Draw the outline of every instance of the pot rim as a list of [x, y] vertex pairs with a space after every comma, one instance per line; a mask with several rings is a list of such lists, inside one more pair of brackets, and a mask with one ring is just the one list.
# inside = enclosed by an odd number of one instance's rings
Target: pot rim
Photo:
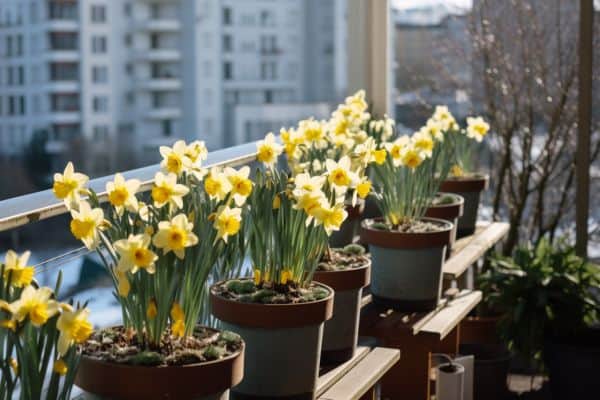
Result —
[[369, 260], [359, 267], [341, 270], [327, 271], [314, 271], [313, 279], [330, 287], [337, 291], [355, 290], [363, 288], [370, 284], [370, 278], [371, 260]]
[[432, 204], [427, 210], [425, 215], [428, 217], [438, 218], [448, 220], [453, 220], [462, 216], [464, 212], [464, 197], [456, 193], [446, 192], [438, 192], [436, 195], [453, 197], [456, 201], [452, 203], [434, 205]]
[[425, 221], [434, 222], [445, 227], [442, 230], [433, 232], [420, 232], [414, 233], [385, 231], [371, 228], [372, 223], [384, 220], [380, 216], [379, 218], [367, 219], [363, 220], [361, 224], [361, 241], [368, 244], [386, 248], [403, 249], [420, 249], [447, 246], [451, 241], [451, 233], [455, 224], [442, 219], [426, 217], [420, 218], [421, 221]]
[[456, 192], [463, 193], [480, 192], [487, 189], [489, 184], [489, 175], [476, 173], [476, 174], [459, 177], [449, 177], [441, 183], [440, 190], [446, 192]]
[[246, 327], [270, 329], [293, 328], [323, 323], [333, 317], [333, 309], [334, 289], [324, 284], [314, 281], [313, 283], [329, 291], [329, 295], [323, 299], [301, 303], [279, 304], [246, 303], [225, 298], [215, 293], [215, 287], [230, 280], [222, 280], [210, 286], [210, 301], [211, 311], [214, 316], [221, 320]]

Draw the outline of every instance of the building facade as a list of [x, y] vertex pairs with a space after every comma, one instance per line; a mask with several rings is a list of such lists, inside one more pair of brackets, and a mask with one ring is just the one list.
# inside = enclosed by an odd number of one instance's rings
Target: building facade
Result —
[[[61, 152], [74, 140], [84, 141], [93, 150], [104, 148], [106, 143], [119, 144], [118, 149], [129, 162], [134, 157], [140, 165], [156, 155], [156, 146], [172, 142], [177, 138], [205, 140], [210, 149], [236, 144], [241, 140], [256, 139], [255, 133], [235, 132], [245, 125], [237, 117], [249, 120], [248, 107], [276, 105], [279, 121], [322, 110], [323, 103], [337, 101], [345, 95], [346, 69], [345, 0], [1, 0], [0, 5], [0, 154], [19, 154], [36, 131], [47, 131], [50, 151]], [[273, 113], [258, 113], [254, 123], [261, 125], [260, 114], [269, 115]]]

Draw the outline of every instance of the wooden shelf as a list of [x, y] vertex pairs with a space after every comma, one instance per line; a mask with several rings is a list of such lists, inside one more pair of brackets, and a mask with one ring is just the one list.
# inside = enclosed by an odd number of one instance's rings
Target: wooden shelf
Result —
[[507, 235], [509, 228], [509, 224], [502, 222], [483, 222], [481, 221], [477, 223], [476, 232], [472, 235], [460, 239], [455, 242], [451, 256], [445, 263], [443, 269], [444, 279], [449, 280], [453, 280], [459, 277], [472, 265], [485, 255], [486, 252], [492, 248]]

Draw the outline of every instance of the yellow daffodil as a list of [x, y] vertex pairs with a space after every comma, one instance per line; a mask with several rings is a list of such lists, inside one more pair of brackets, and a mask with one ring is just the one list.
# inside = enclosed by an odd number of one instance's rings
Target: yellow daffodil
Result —
[[16, 321], [12, 319], [7, 319], [3, 320], [0, 320], [0, 328], [7, 329], [14, 331], [16, 330]]
[[456, 164], [452, 166], [450, 172], [451, 175], [456, 177], [460, 177], [464, 175], [464, 172], [460, 165]]
[[217, 210], [217, 214], [214, 223], [214, 228], [218, 231], [217, 235], [217, 239], [222, 238], [227, 244], [228, 237], [235, 235], [239, 232], [241, 224], [241, 208], [231, 208], [228, 206], [222, 206]]
[[232, 189], [232, 185], [227, 176], [217, 168], [213, 168], [209, 174], [205, 177], [204, 184], [205, 190], [211, 199], [216, 199], [223, 202]]
[[172, 320], [172, 324], [171, 328], [173, 336], [182, 337], [185, 335], [185, 315], [183, 310], [178, 303], [174, 303], [170, 311], [170, 315]]
[[375, 161], [375, 153], [377, 145], [375, 141], [371, 136], [364, 142], [357, 145], [354, 150], [354, 155], [359, 161], [364, 168], [369, 164]]
[[431, 137], [440, 142], [444, 140], [443, 129], [443, 123], [440, 122], [432, 119], [431, 119], [429, 120], [428, 120], [426, 125], [421, 129], [424, 131], [428, 133]]
[[80, 201], [80, 194], [85, 191], [85, 185], [89, 179], [85, 174], [75, 172], [72, 162], [69, 162], [65, 168], [63, 174], [58, 173], [54, 174], [53, 192], [57, 198], [63, 200], [66, 207], [70, 210], [77, 207]]
[[246, 201], [247, 197], [251, 194], [253, 185], [252, 181], [247, 177], [249, 177], [250, 169], [247, 165], [237, 170], [230, 167], [227, 167], [224, 172], [232, 186], [231, 192], [233, 195], [233, 199], [235, 203], [238, 207], [242, 206]]
[[191, 163], [195, 165], [200, 163], [206, 159], [208, 155], [208, 151], [204, 142], [202, 141], [193, 141], [187, 145], [184, 151], [185, 156], [191, 161]]
[[286, 284], [293, 279], [292, 272], [292, 271], [288, 269], [285, 269], [281, 271], [280, 277], [280, 281], [279, 283], [284, 285]]
[[118, 269], [125, 272], [130, 270], [133, 275], [140, 269], [143, 269], [152, 275], [155, 271], [155, 261], [159, 258], [152, 250], [148, 249], [151, 242], [151, 237], [146, 234], [139, 234], [137, 235], [129, 235], [128, 239], [123, 239], [116, 242], [113, 245], [119, 257]]
[[117, 289], [119, 296], [123, 297], [127, 297], [131, 289], [131, 286], [128, 278], [126, 272], [117, 269], [116, 271], [117, 285]]
[[299, 197], [303, 194], [317, 191], [321, 190], [326, 180], [326, 177], [318, 175], [316, 176], [312, 176], [307, 173], [302, 173], [294, 176], [294, 188], [293, 192], [294, 196]]
[[353, 186], [357, 179], [356, 174], [350, 170], [351, 166], [351, 162], [349, 156], [344, 156], [337, 162], [331, 159], [327, 159], [325, 163], [327, 171], [327, 176], [329, 183], [333, 185], [334, 189], [338, 192], [345, 193], [348, 187]]
[[343, 204], [337, 203], [333, 207], [329, 206], [321, 207], [318, 211], [315, 217], [318, 222], [322, 224], [328, 235], [330, 235], [333, 231], [337, 231], [347, 216], [347, 213], [344, 208]]
[[253, 271], [253, 278], [255, 285], [259, 285], [262, 282], [261, 277], [261, 270], [257, 268], [254, 268]]
[[281, 145], [276, 142], [274, 134], [271, 132], [266, 135], [265, 139], [258, 142], [257, 145], [257, 160], [261, 162], [270, 168], [273, 168], [277, 161], [278, 156], [282, 153], [283, 150]]
[[478, 142], [482, 142], [483, 138], [488, 132], [490, 128], [489, 124], [481, 117], [468, 117], [467, 120], [467, 127], [466, 131], [468, 137], [474, 139]]
[[99, 242], [99, 230], [104, 220], [104, 214], [101, 208], [96, 208], [92, 209], [90, 205], [86, 202], [81, 202], [78, 211], [74, 210], [71, 210], [72, 222], [71, 220], [70, 227], [71, 231], [75, 238], [82, 241], [87, 248], [91, 250], [96, 248]]
[[68, 371], [68, 366], [63, 359], [59, 359], [54, 362], [53, 367], [53, 372], [61, 376], [65, 376]]
[[10, 275], [10, 284], [15, 287], [22, 288], [29, 285], [33, 278], [35, 272], [34, 267], [28, 266], [27, 265], [31, 253], [27, 251], [20, 256], [12, 250], [8, 250], [5, 257], [5, 263], [3, 280], [8, 280]]
[[286, 130], [283, 127], [280, 131], [280, 137], [284, 146], [285, 151], [287, 156], [289, 160], [297, 159], [299, 155], [299, 151], [298, 146], [304, 143], [304, 138], [301, 133], [293, 129]]
[[319, 191], [305, 192], [300, 195], [301, 196], [296, 197], [296, 203], [293, 207], [299, 210], [304, 210], [309, 217], [307, 218], [306, 225], [309, 225], [312, 221], [314, 217], [318, 214], [324, 203], [326, 203], [326, 199], [325, 195], [322, 191], [318, 190]]
[[455, 123], [455, 119], [449, 110], [447, 106], [436, 106], [432, 119], [440, 123], [443, 131], [447, 131], [452, 129], [452, 128]]
[[427, 130], [420, 130], [413, 135], [411, 139], [412, 141], [413, 148], [418, 151], [422, 152], [425, 157], [431, 157], [433, 152], [434, 142], [432, 137]]
[[317, 121], [313, 119], [307, 119], [299, 122], [299, 132], [304, 138], [306, 142], [320, 147], [325, 144], [325, 126], [321, 121]]
[[27, 317], [35, 327], [39, 327], [45, 324], [47, 320], [57, 314], [59, 310], [59, 306], [57, 302], [52, 299], [53, 295], [53, 291], [47, 287], [43, 287], [36, 289], [32, 286], [27, 286], [23, 291], [19, 299], [9, 305], [10, 311], [14, 320], [22, 323]]
[[346, 98], [345, 101], [346, 104], [351, 106], [360, 111], [363, 111], [367, 109], [368, 105], [365, 100], [366, 92], [363, 90], [359, 90], [353, 95]]
[[106, 190], [109, 201], [115, 208], [120, 216], [125, 208], [126, 209], [131, 212], [137, 212], [138, 208], [138, 201], [135, 195], [140, 187], [141, 183], [138, 179], [133, 179], [125, 181], [124, 177], [119, 173], [117, 173], [113, 182], [108, 182], [106, 185]]
[[168, 173], [172, 173], [179, 177], [189, 166], [189, 159], [186, 154], [188, 149], [184, 140], [179, 140], [174, 143], [173, 147], [163, 146], [159, 148], [160, 153], [163, 159], [160, 165], [163, 170]]
[[395, 140], [394, 142], [390, 143], [385, 143], [384, 147], [389, 153], [394, 166], [398, 166], [402, 164], [402, 157], [403, 151], [410, 142], [409, 136], [403, 135]]
[[169, 203], [175, 209], [179, 209], [183, 207], [183, 201], [182, 197], [188, 194], [189, 190], [187, 186], [177, 183], [177, 177], [173, 172], [166, 175], [158, 171], [155, 176], [155, 182], [151, 194], [155, 207], [160, 208]]
[[356, 191], [358, 195], [361, 199], [365, 199], [367, 197], [371, 190], [372, 184], [370, 180], [366, 179], [364, 179], [357, 185], [356, 190]]
[[63, 304], [63, 310], [57, 321], [57, 328], [60, 333], [57, 348], [60, 355], [64, 356], [73, 344], [80, 344], [86, 341], [92, 333], [93, 327], [88, 319], [90, 311], [86, 308], [84, 308], [75, 310], [67, 304]]
[[272, 208], [275, 210], [279, 209], [281, 205], [281, 199], [279, 195], [275, 195], [274, 199], [273, 197]]
[[413, 170], [419, 166], [423, 161], [423, 153], [416, 149], [411, 147], [403, 149], [401, 161], [403, 165], [408, 167]]
[[158, 227], [158, 231], [153, 238], [153, 244], [157, 247], [163, 249], [163, 253], [166, 254], [172, 250], [179, 259], [183, 259], [185, 255], [185, 248], [188, 247], [193, 246], [198, 243], [198, 238], [193, 232], [193, 223], [188, 221], [186, 214], [178, 214], [170, 221], [160, 221]]
[[157, 305], [155, 299], [151, 299], [147, 307], [146, 314], [147, 317], [151, 320], [155, 319], [158, 313], [158, 310]]

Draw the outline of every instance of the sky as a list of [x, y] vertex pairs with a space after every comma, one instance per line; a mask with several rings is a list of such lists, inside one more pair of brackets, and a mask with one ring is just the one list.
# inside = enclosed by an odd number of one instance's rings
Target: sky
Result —
[[398, 9], [402, 9], [413, 8], [417, 6], [426, 5], [446, 5], [454, 7], [465, 8], [470, 8], [472, 4], [472, 0], [392, 0], [393, 6]]

